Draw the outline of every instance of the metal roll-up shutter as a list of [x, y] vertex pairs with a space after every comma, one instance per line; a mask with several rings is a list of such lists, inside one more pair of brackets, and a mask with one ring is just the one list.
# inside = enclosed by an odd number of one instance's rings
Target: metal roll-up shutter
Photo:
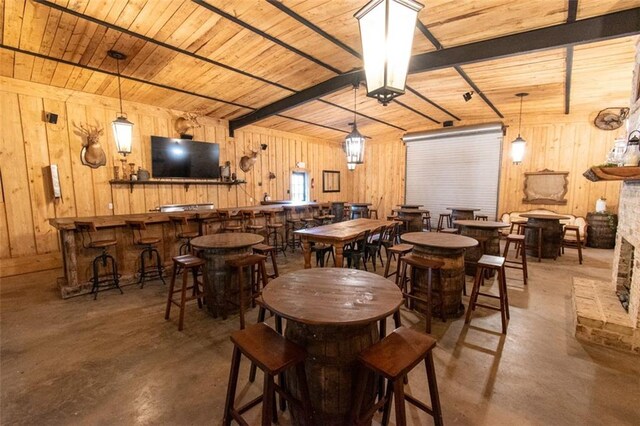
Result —
[[406, 144], [406, 184], [405, 203], [410, 204], [421, 204], [430, 212], [435, 225], [440, 213], [450, 213], [446, 207], [465, 207], [482, 209], [477, 214], [489, 215], [489, 220], [495, 220], [497, 215], [499, 180], [503, 135], [501, 123], [407, 134], [403, 138]]

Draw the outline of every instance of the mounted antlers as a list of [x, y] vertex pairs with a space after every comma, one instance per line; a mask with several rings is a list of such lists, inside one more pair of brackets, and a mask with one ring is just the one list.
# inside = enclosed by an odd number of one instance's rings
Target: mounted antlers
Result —
[[87, 124], [85, 125], [81, 124], [75, 126], [78, 130], [77, 134], [83, 135], [87, 138], [83, 142], [83, 148], [80, 154], [82, 164], [86, 165], [92, 168], [97, 168], [106, 164], [106, 155], [100, 144], [99, 139], [104, 133], [104, 129], [100, 127]]
[[256, 162], [261, 150], [267, 150], [267, 144], [261, 144], [258, 150], [250, 149], [251, 154], [241, 157], [239, 166], [242, 171], [246, 173], [251, 170]]
[[205, 115], [205, 110], [193, 110], [195, 111], [185, 113], [180, 117], [176, 119], [175, 126], [175, 130], [180, 134], [190, 134], [189, 131], [196, 128], [200, 128], [201, 126], [197, 119]]

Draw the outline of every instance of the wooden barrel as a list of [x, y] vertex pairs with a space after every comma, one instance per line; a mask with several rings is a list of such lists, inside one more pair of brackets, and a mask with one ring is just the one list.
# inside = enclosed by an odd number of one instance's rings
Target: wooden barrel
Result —
[[[442, 283], [438, 273], [434, 273], [432, 277], [432, 286], [434, 290], [438, 290], [443, 294], [445, 314], [446, 317], [456, 318], [461, 316], [464, 312], [464, 307], [462, 303], [462, 290], [465, 282], [464, 249], [445, 249], [415, 245], [412, 253], [417, 256], [421, 256], [433, 260], [443, 261], [445, 265], [441, 268], [442, 274]], [[426, 274], [418, 274], [417, 278], [413, 284], [412, 290], [417, 297], [427, 299], [427, 278]], [[420, 312], [425, 313], [427, 308], [422, 302], [415, 301], [415, 309]], [[432, 316], [436, 317], [440, 315], [439, 306], [435, 305], [432, 311]]]
[[[377, 321], [366, 325], [348, 326], [317, 326], [304, 324], [288, 319], [285, 335], [287, 339], [305, 347], [308, 355], [305, 364], [305, 368], [314, 420], [317, 425], [348, 425], [354, 399], [353, 392], [358, 371], [357, 357], [360, 352], [379, 340]], [[294, 368], [285, 375], [288, 388], [296, 398], [300, 398], [298, 379]], [[371, 406], [375, 397], [374, 380], [369, 379], [365, 389], [363, 407]], [[306, 425], [304, 417], [293, 409], [293, 424]]]
[[617, 222], [618, 222], [618, 216], [614, 214], [589, 212], [587, 215], [588, 230], [587, 231], [587, 246], [589, 247], [607, 249], [613, 249], [615, 246]]
[[[237, 307], [233, 306], [227, 306], [226, 299], [237, 300], [237, 286], [232, 284], [231, 288], [235, 290], [229, 295], [225, 294], [225, 285], [227, 278], [231, 278], [231, 269], [226, 265], [226, 261], [230, 259], [246, 255], [251, 253], [250, 247], [231, 249], [227, 248], [221, 249], [204, 249], [204, 257], [206, 261], [205, 269], [204, 288], [207, 309], [212, 316], [217, 317], [225, 312], [229, 313], [237, 311]], [[250, 268], [244, 268], [244, 283], [245, 295], [248, 294], [250, 283]]]
[[408, 232], [422, 232], [423, 229], [422, 214], [421, 212], [409, 212], [400, 210], [397, 215], [401, 218], [406, 218], [411, 220], [408, 223]]
[[[500, 242], [498, 229], [492, 228], [481, 228], [461, 226], [461, 234], [475, 239], [480, 242], [485, 241], [485, 254], [496, 256], [500, 256]], [[465, 266], [465, 271], [466, 275], [475, 276], [477, 264], [476, 264], [483, 254], [481, 244], [466, 249], [464, 257], [466, 261]], [[487, 277], [493, 276], [496, 273], [493, 271], [487, 271]]]
[[[542, 258], [557, 258], [562, 238], [562, 226], [559, 222], [559, 220], [529, 218], [527, 224], [537, 228], [542, 228]], [[537, 244], [538, 234], [538, 229], [527, 228], [525, 232], [525, 240], [527, 247], [526, 253], [529, 256], [538, 258]]]
[[333, 220], [335, 222], [334, 223], [342, 221], [344, 216], [344, 202], [332, 202], [331, 205], [331, 214], [335, 216]]
[[451, 217], [452, 217], [452, 221], [461, 220], [474, 220], [474, 213], [473, 211], [463, 210], [452, 210]]

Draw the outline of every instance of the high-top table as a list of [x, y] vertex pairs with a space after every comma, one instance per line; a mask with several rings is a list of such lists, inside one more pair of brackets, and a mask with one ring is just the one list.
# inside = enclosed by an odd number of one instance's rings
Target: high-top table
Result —
[[[414, 232], [401, 235], [401, 240], [414, 246], [412, 253], [417, 256], [443, 262], [442, 273], [442, 283], [438, 273], [432, 275], [432, 287], [439, 289], [443, 293], [445, 315], [449, 317], [459, 317], [465, 312], [462, 303], [462, 292], [465, 281], [465, 268], [464, 255], [465, 249], [477, 246], [479, 242], [472, 238], [460, 235], [431, 232]], [[425, 299], [427, 295], [427, 277], [419, 275], [412, 285], [412, 289], [416, 295]], [[415, 305], [418, 311], [426, 313], [426, 305], [416, 301]], [[433, 314], [438, 317], [439, 306]]]
[[[489, 255], [500, 256], [500, 251], [499, 230], [510, 226], [510, 224], [502, 222], [478, 220], [458, 220], [453, 223], [459, 226], [461, 235], [467, 236], [484, 243], [475, 247], [469, 248], [465, 251], [465, 273], [468, 275], [475, 275], [477, 262], [483, 254], [489, 254]], [[487, 271], [492, 273], [486, 275], [491, 276], [495, 273], [492, 271]], [[484, 244], [484, 253], [482, 247]]]
[[[347, 425], [354, 400], [354, 382], [357, 378], [357, 357], [360, 351], [379, 340], [378, 321], [389, 316], [398, 309], [402, 302], [402, 294], [394, 283], [378, 275], [359, 270], [336, 268], [317, 268], [308, 270], [301, 270], [281, 276], [268, 283], [262, 294], [264, 303], [268, 309], [288, 320], [285, 334], [286, 338], [306, 348], [308, 354], [305, 364], [310, 397], [316, 424], [321, 425]], [[300, 397], [294, 369], [290, 369], [285, 376], [288, 387], [296, 397]], [[372, 383], [366, 389], [365, 404], [373, 401], [376, 390]], [[294, 411], [292, 415], [295, 424], [304, 424], [304, 418]]]
[[340, 267], [343, 261], [343, 250], [345, 245], [355, 240], [361, 234], [366, 231], [373, 231], [383, 226], [389, 226], [394, 222], [362, 218], [351, 220], [295, 231], [295, 234], [300, 237], [302, 242], [304, 258], [304, 268], [311, 268], [311, 242], [329, 244], [334, 246], [336, 265]]
[[468, 220], [466, 219], [473, 220], [474, 218], [474, 211], [478, 211], [482, 210], [478, 208], [462, 207], [447, 207], [447, 210], [451, 210], [452, 212], [451, 216], [452, 220]]
[[394, 212], [397, 212], [399, 218], [405, 218], [410, 220], [407, 223], [407, 231], [412, 232], [421, 232], [423, 229], [423, 224], [422, 215], [425, 213], [429, 213], [429, 210], [422, 209], [416, 208], [400, 208], [391, 210]]
[[402, 209], [419, 209], [424, 206], [423, 205], [413, 204], [400, 204], [396, 206]]
[[537, 244], [538, 246], [538, 232], [535, 228], [542, 229], [541, 258], [557, 258], [561, 244], [563, 228], [559, 221], [569, 219], [571, 217], [554, 214], [528, 213], [519, 215], [528, 219], [525, 234], [526, 251], [529, 256], [538, 257]]
[[350, 212], [351, 212], [350, 218], [351, 218], [355, 215], [357, 215], [361, 218], [369, 218], [369, 206], [373, 205], [370, 203], [349, 203]]
[[[227, 297], [225, 293], [225, 284], [231, 273], [226, 263], [227, 260], [251, 254], [251, 246], [264, 242], [264, 237], [258, 234], [244, 233], [222, 233], [197, 237], [191, 240], [192, 247], [202, 250], [205, 259], [204, 288], [207, 310], [216, 318], [219, 312], [223, 312]], [[247, 271], [244, 275], [247, 281], [243, 286], [247, 286], [251, 274]]]

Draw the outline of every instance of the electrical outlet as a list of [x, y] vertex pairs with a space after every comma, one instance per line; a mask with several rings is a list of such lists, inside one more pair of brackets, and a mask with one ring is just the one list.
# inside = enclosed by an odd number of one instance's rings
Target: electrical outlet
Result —
[[109, 210], [113, 210], [113, 203], [109, 202], [111, 203], [108, 203], [108, 208]]

